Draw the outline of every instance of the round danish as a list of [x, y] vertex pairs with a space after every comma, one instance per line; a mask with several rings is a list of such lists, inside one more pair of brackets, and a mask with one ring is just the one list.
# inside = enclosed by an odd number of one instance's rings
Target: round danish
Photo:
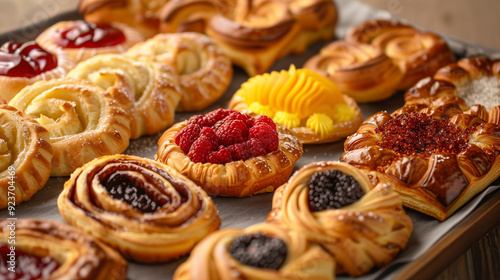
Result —
[[[89, 235], [75, 228], [58, 222], [29, 219], [18, 219], [14, 221], [6, 219], [0, 219], [0, 262], [1, 274], [8, 279], [70, 279], [93, 280], [125, 280], [128, 265], [121, 255], [109, 247], [94, 239]], [[12, 255], [16, 256], [14, 271], [2, 266], [9, 265]], [[11, 241], [12, 233], [15, 232], [15, 245]]]
[[454, 100], [438, 100], [428, 106], [417, 104], [407, 105], [391, 114], [380, 112], [367, 119], [360, 127], [358, 132], [349, 137], [343, 146], [345, 150], [340, 160], [361, 169], [370, 175], [373, 181], [381, 180], [390, 182], [403, 199], [404, 205], [441, 220], [445, 220], [460, 207], [500, 176], [500, 128], [492, 123], [488, 123], [476, 114], [485, 110], [480, 104], [477, 109], [466, 113], [461, 110], [458, 102]]
[[310, 69], [325, 76], [334, 82], [344, 94], [346, 94], [353, 98], [356, 102], [370, 102], [379, 101], [388, 98], [394, 94], [401, 81], [403, 74], [398, 66], [379, 48], [365, 44], [343, 41], [335, 41], [324, 47], [320, 51], [320, 53], [312, 57], [304, 64], [304, 68]]
[[50, 176], [51, 164], [53, 153], [48, 131], [34, 120], [26, 116], [14, 108], [4, 104], [0, 104], [0, 111], [0, 209], [16, 205], [31, 198], [33, 194], [43, 187]]
[[77, 80], [69, 78], [63, 78], [46, 81], [40, 81], [25, 88], [10, 101], [9, 105], [13, 106], [28, 116], [36, 120], [50, 132], [50, 139], [54, 152], [52, 163], [51, 176], [68, 176], [78, 167], [99, 156], [120, 153], [128, 147], [130, 135], [129, 119], [125, 110], [102, 89], [83, 80]]
[[74, 172], [66, 183], [57, 203], [63, 219], [68, 223], [80, 228], [118, 250], [128, 259], [143, 263], [165, 262], [179, 257], [189, 252], [195, 244], [205, 236], [219, 228], [220, 220], [213, 202], [201, 188], [168, 166], [150, 159], [124, 155], [103, 156], [86, 164]]
[[425, 78], [408, 90], [405, 94], [405, 99], [408, 104], [428, 104], [437, 99], [457, 97], [463, 99], [466, 103], [461, 106], [463, 110], [467, 110], [470, 105], [473, 111], [476, 103], [484, 106], [489, 111], [489, 115], [482, 118], [486, 121], [500, 125], [500, 60], [493, 60], [486, 57], [476, 57], [474, 58], [465, 58], [461, 59], [455, 64], [448, 65], [438, 70], [432, 78]]
[[278, 124], [286, 126], [303, 144], [316, 144], [337, 141], [355, 132], [362, 121], [362, 113], [354, 100], [350, 97], [341, 93], [338, 87], [328, 79], [309, 69], [297, 69], [292, 65], [288, 71], [284, 70], [280, 72], [275, 71], [253, 77], [243, 84], [230, 101], [229, 108], [243, 112], [269, 116]]
[[268, 222], [274, 222], [279, 223], [294, 231], [304, 233], [309, 241], [318, 243], [334, 256], [336, 263], [336, 274], [347, 272], [351, 276], [360, 276], [371, 270], [375, 265], [380, 267], [390, 262], [398, 252], [406, 247], [413, 228], [411, 219], [405, 214], [401, 200], [398, 195], [389, 184], [382, 183], [372, 186], [369, 177], [359, 170], [347, 164], [338, 162], [316, 162], [303, 167], [294, 174], [286, 184], [277, 189], [273, 197], [273, 209], [268, 216]]
[[161, 131], [172, 125], [175, 113], [175, 109], [181, 98], [181, 89], [179, 85], [178, 77], [173, 68], [167, 65], [161, 65], [148, 58], [133, 59], [120, 54], [101, 54], [88, 59], [78, 64], [68, 75], [69, 77], [87, 80], [109, 92], [111, 96], [125, 106], [131, 120], [130, 125], [132, 140], [144, 135], [151, 135]]
[[143, 41], [144, 37], [138, 32], [132, 28], [122, 23], [114, 22], [109, 24], [103, 23], [92, 23], [81, 20], [75, 21], [62, 21], [55, 24], [48, 28], [37, 37], [36, 41], [41, 47], [46, 49], [59, 48], [75, 60], [76, 64], [77, 63], [98, 54], [107, 53], [120, 53], [125, 52], [128, 48], [136, 43]]
[[180, 78], [180, 83], [183, 93], [181, 101], [176, 109], [179, 111], [198, 111], [204, 109], [213, 103], [223, 95], [230, 84], [233, 72], [231, 61], [220, 49], [217, 45], [211, 38], [199, 33], [189, 32], [183, 33], [159, 34], [153, 38], [141, 43], [136, 44], [128, 50], [126, 54], [135, 57], [142, 56], [150, 57], [154, 60], [174, 67]]
[[318, 245], [307, 242], [306, 237], [298, 232], [289, 231], [275, 224], [261, 223], [245, 229], [223, 229], [211, 234], [196, 246], [188, 259], [175, 271], [173, 279], [178, 280], [185, 280], [194, 279], [198, 280], [225, 279], [253, 279], [257, 280], [274, 279], [298, 279], [323, 280], [334, 279], [335, 262], [331, 256]]
[[404, 75], [398, 89], [405, 90], [412, 86], [421, 79], [433, 75], [440, 68], [455, 61], [454, 55], [444, 40], [436, 34], [427, 32], [420, 31], [412, 27], [393, 20], [387, 20], [377, 19], [364, 22], [350, 29], [345, 38], [346, 41], [369, 44], [380, 48], [399, 65]]
[[265, 192], [271, 192], [287, 180], [293, 170], [295, 163], [302, 155], [303, 151], [301, 143], [284, 127], [275, 125], [271, 119], [265, 116], [254, 117], [234, 111], [223, 109], [219, 109], [204, 115], [196, 115], [185, 121], [175, 124], [164, 133], [158, 142], [159, 148], [155, 158], [160, 161], [174, 168], [202, 187], [208, 194], [213, 195], [242, 197]]

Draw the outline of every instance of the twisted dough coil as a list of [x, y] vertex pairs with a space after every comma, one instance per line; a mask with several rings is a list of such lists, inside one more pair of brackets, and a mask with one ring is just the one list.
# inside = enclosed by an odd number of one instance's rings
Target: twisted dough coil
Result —
[[50, 139], [54, 152], [52, 163], [51, 176], [66, 176], [85, 163], [99, 156], [120, 153], [128, 147], [130, 135], [130, 121], [124, 109], [101, 88], [84, 81], [67, 78], [47, 81], [40, 81], [25, 88], [11, 100], [9, 104], [30, 117], [36, 120], [50, 132]]
[[[66, 279], [99, 280], [125, 280], [126, 278], [128, 264], [119, 253], [76, 228], [58, 222], [30, 219], [19, 219], [15, 221], [15, 247], [30, 255], [41, 257], [49, 257], [55, 260], [60, 266], [54, 272], [45, 279]], [[3, 218], [0, 222], [0, 244], [7, 244], [11, 233], [9, 228], [13, 222]]]
[[50, 175], [51, 163], [53, 152], [49, 139], [49, 135], [48, 131], [34, 120], [26, 116], [14, 108], [4, 104], [0, 104], [0, 173], [0, 209], [16, 205], [31, 198], [33, 194], [43, 187], [47, 181]]
[[[213, 202], [201, 188], [177, 172], [172, 168], [159, 162], [144, 158], [122, 155], [114, 155], [99, 158], [86, 164], [74, 172], [66, 183], [57, 203], [62, 216], [66, 222], [80, 228], [118, 250], [128, 259], [143, 263], [163, 262], [174, 259], [189, 252], [196, 243], [209, 233], [219, 228], [220, 220]], [[145, 190], [158, 203], [164, 204], [154, 212], [144, 213], [133, 205], [115, 198], [110, 194], [105, 185], [111, 179], [116, 177], [127, 178], [138, 188]], [[134, 203], [141, 203], [136, 199]]]
[[87, 80], [109, 92], [112, 97], [124, 105], [130, 117], [131, 138], [136, 139], [143, 135], [151, 135], [164, 130], [173, 123], [176, 108], [181, 99], [181, 90], [177, 75], [172, 67], [158, 63], [146, 57], [135, 59], [119, 54], [105, 54], [95, 56], [80, 63], [69, 73], [68, 77]]
[[197, 111], [202, 110], [212, 104], [224, 94], [231, 81], [233, 70], [230, 59], [222, 52], [218, 46], [211, 38], [199, 33], [191, 32], [185, 32], [183, 33], [159, 34], [144, 42], [136, 44], [128, 50], [126, 54], [133, 57], [149, 57], [160, 63], [170, 65], [174, 68], [180, 78], [180, 84], [182, 91], [182, 97], [177, 109], [179, 111]]
[[[300, 234], [299, 232], [289, 231], [275, 224], [261, 223], [245, 229], [224, 229], [213, 233], [199, 243], [194, 249], [187, 261], [182, 264], [175, 272], [173, 280], [183, 280], [194, 279], [198, 280], [221, 279], [302, 279], [321, 280], [334, 279], [334, 275], [335, 263], [331, 256], [316, 244], [308, 243], [304, 235]], [[286, 244], [288, 251], [286, 259], [282, 266], [278, 269], [264, 269], [243, 264], [232, 257], [229, 248], [234, 239], [240, 236], [245, 235], [257, 234], [257, 233], [272, 237], [281, 239]]]
[[[398, 195], [389, 184], [381, 183], [373, 186], [368, 177], [359, 170], [345, 163], [333, 162], [316, 162], [303, 167], [296, 172], [285, 185], [277, 189], [273, 197], [272, 211], [269, 213], [267, 221], [281, 224], [294, 231], [304, 233], [309, 241], [318, 243], [333, 255], [337, 263], [336, 274], [347, 272], [350, 276], [359, 276], [364, 274], [376, 265], [380, 267], [390, 262], [399, 251], [405, 248], [413, 228], [411, 220], [405, 213], [400, 199]], [[308, 204], [308, 181], [314, 173], [328, 170], [338, 170], [347, 175], [353, 176], [366, 193], [361, 199], [350, 205], [337, 209], [328, 209], [315, 212], [311, 211]]]

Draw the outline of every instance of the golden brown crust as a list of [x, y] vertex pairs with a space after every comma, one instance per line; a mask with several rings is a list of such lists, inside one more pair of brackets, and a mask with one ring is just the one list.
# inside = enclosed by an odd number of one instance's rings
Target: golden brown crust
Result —
[[[304, 235], [299, 232], [289, 231], [275, 224], [261, 223], [250, 227], [246, 229], [225, 229], [214, 232], [197, 245], [191, 254], [188, 260], [181, 265], [175, 272], [173, 279], [178, 280], [210, 280], [220, 279], [226, 275], [229, 279], [234, 279], [237, 277], [228, 277], [231, 275], [237, 275], [239, 279], [254, 279], [258, 280], [271, 279], [305, 279], [323, 280], [334, 279], [335, 262], [329, 254], [316, 244], [308, 243]], [[237, 237], [251, 234], [262, 234], [269, 237], [281, 239], [287, 245], [287, 256], [285, 261], [279, 269], [264, 269], [257, 267], [246, 265], [233, 258], [229, 250], [230, 245]]]
[[0, 198], [0, 209], [17, 205], [31, 198], [33, 194], [43, 187], [49, 178], [52, 165], [51, 163], [53, 152], [49, 139], [50, 137], [48, 131], [34, 120], [26, 116], [16, 109], [8, 105], [0, 104]]
[[[126, 278], [128, 264], [121, 255], [112, 249], [83, 232], [75, 228], [58, 222], [37, 220], [33, 219], [19, 219], [14, 222], [15, 226], [15, 248], [21, 250], [28, 254], [40, 257], [49, 257], [55, 260], [59, 265], [58, 269], [45, 279], [69, 279], [84, 280], [88, 279], [97, 280], [125, 280]], [[10, 227], [13, 222], [3, 218], [0, 222], [0, 243], [7, 244], [11, 234]]]
[[[165, 262], [179, 257], [189, 252], [196, 243], [209, 233], [218, 229], [220, 224], [220, 219], [214, 204], [208, 195], [198, 186], [168, 166], [153, 160], [133, 156], [119, 155], [101, 157], [86, 164], [73, 173], [70, 179], [65, 183], [65, 187], [58, 199], [58, 207], [65, 221], [80, 228], [118, 250], [128, 259], [143, 263]], [[154, 195], [156, 201], [165, 203], [154, 212], [144, 213], [126, 202], [114, 198], [103, 184], [115, 176], [123, 176], [130, 179], [138, 187]]]
[[251, 158], [245, 161], [235, 161], [224, 164], [200, 163], [195, 163], [191, 161], [178, 145], [175, 144], [175, 135], [187, 125], [187, 121], [176, 124], [167, 130], [158, 141], [159, 148], [157, 153], [154, 158], [174, 168], [182, 174], [186, 176], [202, 187], [208, 194], [215, 195], [241, 197], [250, 196], [258, 193], [271, 192], [287, 180], [294, 168], [295, 163], [302, 155], [303, 151], [302, 146], [298, 140], [284, 127], [277, 126], [279, 142], [279, 148], [275, 151], [262, 156]]

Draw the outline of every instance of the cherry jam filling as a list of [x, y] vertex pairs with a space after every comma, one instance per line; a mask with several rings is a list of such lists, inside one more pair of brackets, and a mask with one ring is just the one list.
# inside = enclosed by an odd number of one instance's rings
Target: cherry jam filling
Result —
[[242, 235], [234, 239], [229, 248], [229, 251], [233, 257], [241, 263], [251, 266], [268, 269], [272, 269], [277, 270], [282, 266], [286, 259], [288, 251], [286, 244], [283, 240], [259, 233], [256, 234]]
[[4, 275], [5, 278], [0, 277], [2, 279], [21, 279], [25, 280], [42, 279], [47, 279], [54, 271], [58, 269], [60, 265], [55, 260], [48, 256], [42, 257], [29, 254], [17, 248], [13, 250], [10, 245], [2, 244], [0, 247], [0, 275]]
[[469, 135], [472, 131], [472, 128], [464, 129], [448, 122], [444, 120], [433, 119], [425, 114], [412, 112], [399, 115], [384, 124], [375, 130], [376, 133], [381, 134], [382, 138], [377, 144], [382, 147], [403, 155], [412, 156], [420, 156], [426, 158], [435, 153], [446, 153], [457, 154], [467, 148]]
[[79, 21], [75, 21], [69, 26], [56, 30], [55, 43], [64, 48], [97, 48], [118, 45], [126, 41], [126, 37], [122, 31], [107, 24], [100, 23], [96, 24], [80, 20]]
[[33, 41], [22, 44], [18, 42], [13, 41], [3, 44], [0, 48], [0, 75], [11, 77], [22, 77], [31, 78], [56, 68], [58, 64], [57, 59], [55, 56], [49, 53]]

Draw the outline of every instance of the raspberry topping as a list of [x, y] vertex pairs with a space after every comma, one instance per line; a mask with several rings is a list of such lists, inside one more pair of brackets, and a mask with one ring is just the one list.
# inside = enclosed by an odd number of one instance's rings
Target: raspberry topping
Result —
[[258, 233], [254, 234], [242, 235], [234, 239], [229, 248], [229, 251], [233, 257], [241, 263], [251, 266], [267, 269], [272, 269], [277, 270], [282, 266], [286, 259], [288, 251], [286, 244], [283, 240]]
[[258, 123], [252, 127], [249, 131], [249, 136], [250, 138], [254, 138], [260, 141], [263, 145], [267, 152], [271, 152], [278, 149], [279, 144], [278, 139], [278, 135], [277, 131], [270, 126], [262, 122]]
[[218, 127], [216, 133], [218, 142], [225, 146], [230, 146], [237, 143], [240, 143], [248, 139], [248, 135], [249, 131], [248, 128], [244, 122], [240, 120], [229, 120], [224, 121], [220, 127]]
[[180, 146], [184, 153], [188, 153], [194, 141], [197, 139], [201, 132], [201, 127], [197, 124], [189, 124], [181, 130], [176, 136], [175, 139], [175, 143]]
[[126, 41], [124, 33], [120, 30], [107, 24], [101, 23], [97, 24], [79, 20], [72, 23], [72, 24], [66, 27], [56, 30], [55, 43], [64, 48], [96, 48], [119, 45]]
[[47, 71], [49, 71], [57, 67], [58, 63], [56, 57], [43, 49], [33, 41], [22, 44], [14, 41], [8, 42], [2, 45], [0, 49], [0, 75], [12, 77], [22, 77], [31, 78]]
[[[36, 279], [48, 279], [53, 272], [59, 268], [59, 264], [55, 260], [48, 256], [42, 257], [29, 254], [17, 248], [13, 250], [14, 246], [10, 246], [6, 244], [0, 244], [0, 275], [7, 277], [1, 279], [25, 279], [29, 280]], [[15, 268], [14, 272], [9, 272], [7, 268], [12, 268], [12, 265], [8, 263], [12, 260], [15, 262]], [[14, 261], [11, 256], [15, 257]]]

